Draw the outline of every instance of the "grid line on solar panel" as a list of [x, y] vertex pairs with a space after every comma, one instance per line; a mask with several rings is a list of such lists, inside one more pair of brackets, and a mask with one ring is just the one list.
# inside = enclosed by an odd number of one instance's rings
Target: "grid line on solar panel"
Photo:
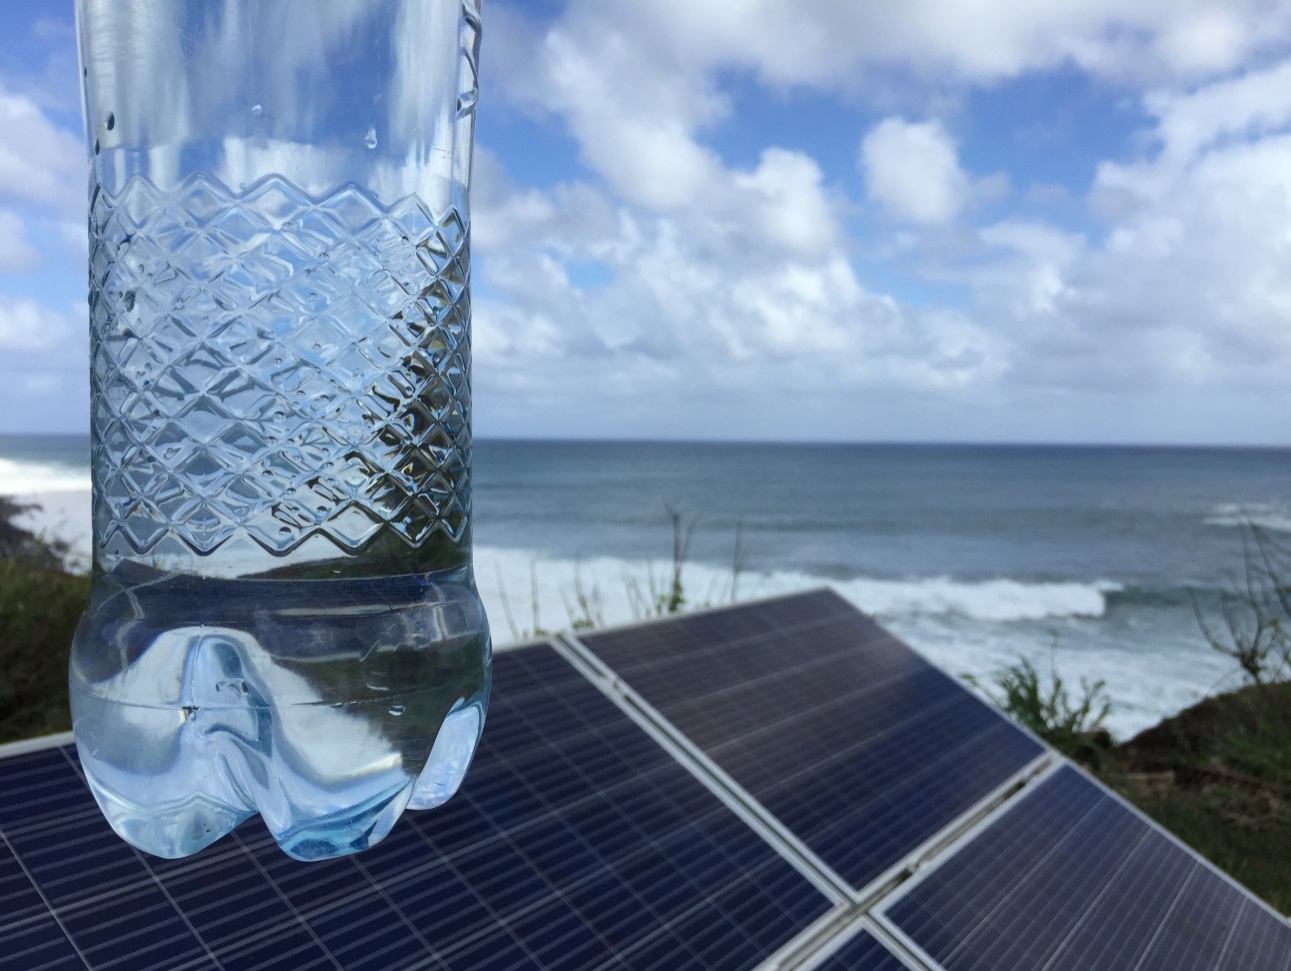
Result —
[[[880, 921], [948, 971], [1043, 969], [1047, 971], [1232, 969], [1283, 968], [1291, 955], [1291, 928], [1247, 892], [1128, 806], [1069, 766], [1062, 766], [968, 835], [944, 860], [917, 877], [884, 906]], [[1264, 962], [1258, 955], [1274, 947], [1280, 941], [1279, 961]], [[1230, 957], [1231, 945], [1239, 940], [1251, 950], [1240, 957]], [[1246, 923], [1252, 933], [1236, 933]]]
[[[830, 860], [859, 886], [867, 875], [883, 873], [944, 828], [947, 814], [937, 811], [942, 796], [969, 803], [990, 793], [987, 785], [971, 778], [982, 759], [965, 757], [988, 751], [989, 737], [978, 735], [896, 785], [864, 801], [841, 799], [812, 801], [795, 792], [796, 812], [769, 799], [768, 806], [795, 831], [810, 833], [813, 841], [830, 844]], [[973, 800], [962, 799], [966, 792], [974, 796]]]
[[757, 802], [810, 852], [856, 888], [874, 884], [912, 852], [1044, 755], [1044, 747], [836, 596], [825, 592], [680, 619], [658, 627], [582, 635], [580, 646], [649, 707]]

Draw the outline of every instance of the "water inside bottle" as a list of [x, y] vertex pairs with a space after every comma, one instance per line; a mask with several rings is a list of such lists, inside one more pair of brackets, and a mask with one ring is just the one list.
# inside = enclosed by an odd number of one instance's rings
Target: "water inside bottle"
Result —
[[100, 581], [76, 638], [71, 668], [71, 698], [81, 760], [91, 786], [112, 825], [133, 844], [157, 855], [174, 858], [197, 851], [257, 812], [283, 849], [299, 859], [320, 859], [360, 850], [384, 837], [404, 808], [431, 808], [449, 798], [461, 783], [481, 731], [489, 690], [489, 636], [477, 596], [463, 570], [427, 575], [328, 580], [224, 579], [177, 575], [141, 579], [126, 569]]

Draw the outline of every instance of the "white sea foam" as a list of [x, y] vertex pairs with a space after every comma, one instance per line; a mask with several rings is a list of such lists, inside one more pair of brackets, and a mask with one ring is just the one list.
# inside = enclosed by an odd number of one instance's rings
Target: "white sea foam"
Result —
[[0, 458], [0, 495], [11, 496], [24, 496], [55, 492], [88, 492], [91, 488], [89, 468], [77, 468], [51, 463], [31, 462]]
[[[509, 630], [504, 618], [509, 609], [517, 631], [566, 626], [586, 612], [578, 606], [580, 590], [597, 619], [609, 624], [626, 622], [645, 614], [651, 590], [661, 591], [670, 579], [667, 566], [602, 557], [581, 561], [541, 557], [530, 551], [480, 547], [476, 552], [477, 581], [484, 596], [495, 598], [494, 625], [499, 637]], [[1005, 578], [980, 581], [960, 581], [945, 576], [902, 580], [863, 578], [832, 582], [831, 586], [867, 613], [887, 617], [949, 616], [996, 623], [1078, 617], [1097, 618], [1106, 612], [1106, 594], [1121, 588], [1112, 582], [1024, 582]], [[684, 585], [690, 605], [730, 600], [731, 571], [696, 563], [685, 566]], [[821, 577], [793, 571], [741, 575], [736, 592], [740, 599], [789, 592], [822, 585]], [[539, 622], [534, 625], [532, 604], [539, 605]]]
[[1223, 503], [1215, 505], [1203, 520], [1206, 525], [1229, 527], [1237, 527], [1249, 525], [1275, 531], [1291, 532], [1291, 511], [1286, 506], [1273, 503]]
[[883, 616], [900, 615], [954, 615], [979, 620], [998, 622], [1073, 617], [1101, 617], [1107, 608], [1105, 594], [1120, 589], [1120, 585], [1109, 582], [1024, 582], [1003, 578], [972, 582], [959, 581], [945, 576], [911, 580], [860, 579], [841, 582], [835, 585], [839, 591], [869, 612]]

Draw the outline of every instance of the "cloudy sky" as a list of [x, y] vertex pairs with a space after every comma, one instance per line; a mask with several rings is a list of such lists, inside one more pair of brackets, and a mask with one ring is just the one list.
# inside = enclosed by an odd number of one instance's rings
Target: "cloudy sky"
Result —
[[[1291, 444], [1291, 2], [1253, 0], [573, 0], [487, 0], [474, 195], [476, 432], [486, 436]], [[4, 0], [0, 23], [0, 431], [86, 430], [85, 182], [71, 0]]]

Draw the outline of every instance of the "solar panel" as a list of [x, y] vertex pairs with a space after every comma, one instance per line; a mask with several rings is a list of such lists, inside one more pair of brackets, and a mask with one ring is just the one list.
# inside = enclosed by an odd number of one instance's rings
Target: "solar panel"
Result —
[[439, 810], [406, 815], [384, 841], [362, 855], [306, 864], [285, 856], [254, 819], [198, 856], [172, 861], [146, 857], [112, 835], [86, 789], [70, 745], [0, 760], [0, 966], [21, 968], [220, 969], [224, 971], [545, 968], [752, 968], [830, 909], [825, 896], [551, 648], [544, 644], [495, 656], [495, 696], [477, 760], [460, 794]]
[[641, 626], [580, 635], [580, 642], [855, 889], [871, 883], [1044, 753], [1043, 747], [831, 591], [823, 591]]
[[1255, 971], [1291, 969], [1291, 927], [1264, 905], [1072, 767], [1066, 765], [1047, 778], [935, 868], [883, 906], [885, 919], [947, 971], [990, 968], [998, 970], [1095, 971], [1099, 969]]

